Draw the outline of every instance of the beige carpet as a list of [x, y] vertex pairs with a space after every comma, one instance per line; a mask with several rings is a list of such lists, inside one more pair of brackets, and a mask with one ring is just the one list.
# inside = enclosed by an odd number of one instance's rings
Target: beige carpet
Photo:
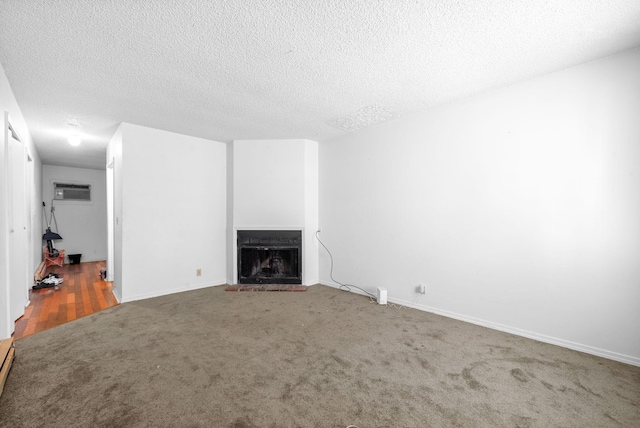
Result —
[[365, 297], [322, 286], [313, 286], [303, 293], [231, 293], [217, 287], [125, 304], [18, 341], [16, 359], [0, 401], [0, 427], [346, 427], [352, 424], [360, 428], [377, 427], [636, 427], [640, 426], [640, 368], [619, 363], [414, 310], [378, 306]]

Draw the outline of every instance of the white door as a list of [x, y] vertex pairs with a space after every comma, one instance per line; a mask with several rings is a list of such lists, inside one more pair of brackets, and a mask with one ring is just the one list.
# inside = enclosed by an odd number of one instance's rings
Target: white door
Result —
[[28, 230], [27, 193], [26, 184], [27, 156], [26, 151], [22, 143], [9, 136], [8, 159], [8, 194], [9, 208], [8, 213], [9, 239], [9, 270], [9, 308], [10, 322], [14, 322], [24, 314], [25, 306], [28, 301], [28, 292], [29, 280], [27, 275], [29, 246]]

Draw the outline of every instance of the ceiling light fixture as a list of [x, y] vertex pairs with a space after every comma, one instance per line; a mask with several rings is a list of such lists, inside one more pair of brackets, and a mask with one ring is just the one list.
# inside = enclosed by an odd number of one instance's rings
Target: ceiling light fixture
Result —
[[81, 143], [81, 139], [79, 135], [80, 134], [74, 133], [72, 134], [70, 134], [68, 138], [68, 141], [71, 146], [79, 146]]
[[68, 137], [68, 141], [71, 146], [79, 146], [81, 143], [81, 141], [79, 129], [79, 125], [78, 125], [74, 123], [67, 123], [69, 130]]

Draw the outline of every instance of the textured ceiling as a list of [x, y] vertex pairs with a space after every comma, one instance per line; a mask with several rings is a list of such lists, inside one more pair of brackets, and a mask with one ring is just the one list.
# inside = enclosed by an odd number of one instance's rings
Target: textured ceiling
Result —
[[[284, 0], [177, 0], [169, 1], [3, 0], [0, 9], [0, 60], [45, 164], [105, 168], [105, 146], [119, 123], [123, 121], [215, 140], [291, 138], [305, 138], [323, 141], [367, 126], [495, 87], [513, 83], [640, 45], [640, 0], [470, 0], [466, 1], [332, 0], [298, 1]], [[66, 144], [67, 123], [78, 124], [84, 143], [76, 149]]]

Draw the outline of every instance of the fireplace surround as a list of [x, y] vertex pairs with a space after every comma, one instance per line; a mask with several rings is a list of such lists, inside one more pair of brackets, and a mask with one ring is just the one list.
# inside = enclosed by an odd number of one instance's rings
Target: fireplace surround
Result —
[[302, 284], [302, 234], [300, 230], [237, 230], [237, 261], [238, 283], [243, 284]]

